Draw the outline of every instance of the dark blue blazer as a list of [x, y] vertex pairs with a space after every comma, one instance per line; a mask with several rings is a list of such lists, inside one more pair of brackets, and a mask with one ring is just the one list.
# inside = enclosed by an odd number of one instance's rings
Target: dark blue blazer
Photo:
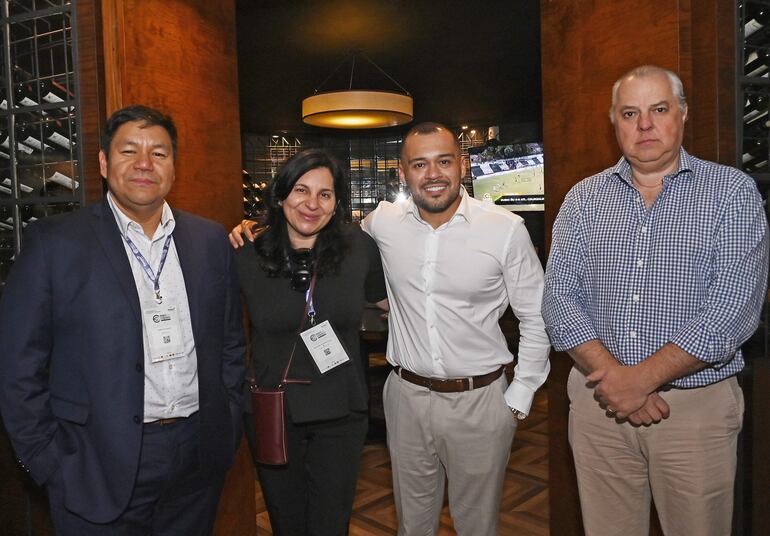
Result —
[[[144, 360], [140, 304], [132, 273], [115, 218], [105, 200], [70, 214], [43, 219], [30, 226], [24, 236], [24, 248], [16, 260], [0, 300], [0, 412], [19, 461], [38, 484], [43, 484], [58, 470], [65, 485], [65, 507], [96, 523], [113, 521], [128, 505], [137, 472], [143, 426]], [[201, 465], [209, 475], [223, 474], [231, 464], [241, 431], [244, 344], [238, 283], [231, 250], [222, 226], [184, 212], [175, 211], [174, 240], [185, 281], [198, 360], [199, 409]]]

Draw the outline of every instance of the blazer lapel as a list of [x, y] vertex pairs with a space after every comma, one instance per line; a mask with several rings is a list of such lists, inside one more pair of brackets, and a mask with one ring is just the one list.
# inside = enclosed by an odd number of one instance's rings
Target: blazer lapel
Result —
[[184, 279], [190, 313], [192, 329], [195, 339], [200, 332], [200, 315], [202, 311], [201, 302], [201, 289], [203, 285], [199, 283], [200, 271], [198, 267], [206, 266], [205, 259], [199, 258], [204, 252], [204, 248], [200, 244], [196, 244], [192, 231], [185, 220], [184, 215], [174, 211], [175, 227], [173, 232], [174, 242]]
[[117, 223], [105, 197], [101, 203], [92, 205], [92, 227], [101, 246], [103, 253], [112, 269], [129, 304], [136, 317], [137, 321], [141, 322], [140, 304], [136, 286]]

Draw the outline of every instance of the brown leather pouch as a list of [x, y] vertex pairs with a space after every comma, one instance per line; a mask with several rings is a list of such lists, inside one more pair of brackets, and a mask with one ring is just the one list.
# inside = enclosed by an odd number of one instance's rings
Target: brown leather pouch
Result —
[[255, 428], [256, 443], [255, 448], [255, 458], [258, 463], [273, 465], [282, 465], [288, 463], [288, 457], [286, 435], [285, 410], [285, 387], [281, 386], [277, 388], [260, 388], [252, 384], [251, 389], [251, 398]]

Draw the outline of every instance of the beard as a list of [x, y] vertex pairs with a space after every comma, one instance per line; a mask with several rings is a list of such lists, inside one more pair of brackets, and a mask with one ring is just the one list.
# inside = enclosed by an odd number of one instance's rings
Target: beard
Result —
[[448, 209], [456, 200], [460, 194], [459, 183], [457, 189], [453, 191], [445, 191], [444, 195], [434, 198], [426, 196], [422, 189], [417, 189], [416, 191], [412, 191], [412, 199], [417, 207], [429, 213], [441, 213]]

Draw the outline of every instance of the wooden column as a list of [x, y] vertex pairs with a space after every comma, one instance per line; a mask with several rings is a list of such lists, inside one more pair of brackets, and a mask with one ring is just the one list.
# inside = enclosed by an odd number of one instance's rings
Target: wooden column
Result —
[[[735, 165], [734, 6], [724, 0], [626, 0], [619, 2], [549, 0], [541, 2], [541, 37], [542, 53], [543, 127], [545, 151], [546, 243], [549, 248], [553, 222], [566, 193], [579, 180], [613, 165], [621, 156], [608, 118], [612, 83], [625, 72], [638, 65], [656, 64], [679, 73], [683, 81], [690, 109], [684, 144], [691, 154]], [[567, 416], [566, 377], [572, 362], [566, 354], [556, 353], [552, 355], [553, 371], [549, 380], [550, 472], [550, 533], [565, 536], [583, 533], [573, 463], [567, 439]]]
[[176, 165], [176, 181], [169, 196], [170, 205], [220, 222], [228, 228], [242, 218], [241, 156], [234, 0], [102, 0], [106, 102], [108, 114], [125, 105], [142, 104], [157, 108], [173, 116], [179, 132], [179, 147]]
[[[228, 229], [241, 220], [243, 213], [241, 176], [241, 156], [235, 18], [235, 0], [101, 0], [106, 104], [107, 114], [129, 104], [144, 104], [161, 110], [174, 118], [179, 135], [175, 183], [168, 198], [170, 205], [217, 221]], [[256, 534], [256, 525], [254, 469], [244, 441], [226, 481], [215, 530], [216, 534]]]

